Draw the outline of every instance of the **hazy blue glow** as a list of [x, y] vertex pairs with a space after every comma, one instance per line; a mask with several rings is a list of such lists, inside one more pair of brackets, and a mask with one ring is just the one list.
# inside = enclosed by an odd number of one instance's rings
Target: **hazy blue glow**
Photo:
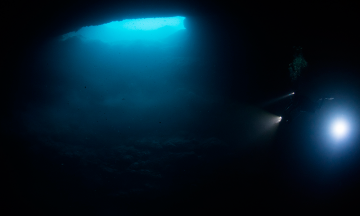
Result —
[[176, 16], [178, 17], [155, 18], [135, 19], [128, 19], [121, 21], [116, 21], [101, 25], [97, 26], [91, 26], [82, 28], [76, 32], [71, 32], [63, 35], [61, 40], [65, 40], [71, 37], [77, 36], [84, 40], [100, 40], [104, 42], [111, 43], [118, 41], [125, 40], [160, 40], [164, 39], [177, 31], [185, 29], [183, 22], [185, 19], [185, 17]]
[[338, 120], [337, 120], [333, 123], [332, 127], [332, 131], [333, 135], [337, 138], [341, 138], [345, 136], [347, 134], [348, 130], [348, 126], [346, 122], [347, 121], [345, 121], [341, 119]]

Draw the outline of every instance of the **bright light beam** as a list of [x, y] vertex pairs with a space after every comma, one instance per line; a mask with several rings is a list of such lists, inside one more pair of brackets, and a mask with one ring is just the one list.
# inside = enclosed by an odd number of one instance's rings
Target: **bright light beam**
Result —
[[332, 131], [333, 135], [337, 138], [342, 138], [346, 135], [348, 131], [348, 127], [347, 123], [344, 120], [340, 119], [342, 120], [338, 120], [333, 123], [332, 127]]
[[296, 93], [294, 92], [287, 94], [283, 96], [273, 99], [262, 104], [261, 103], [261, 107], [265, 107], [271, 104], [281, 100], [290, 96], [294, 95]]

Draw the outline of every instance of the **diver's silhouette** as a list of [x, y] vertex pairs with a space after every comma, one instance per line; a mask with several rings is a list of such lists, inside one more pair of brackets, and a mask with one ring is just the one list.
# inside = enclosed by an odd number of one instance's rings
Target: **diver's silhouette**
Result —
[[315, 113], [315, 111], [321, 108], [323, 104], [324, 100], [332, 100], [335, 98], [320, 98], [315, 102], [314, 102], [305, 96], [296, 94], [292, 96], [290, 104], [287, 106], [283, 113], [282, 118], [285, 122], [290, 122], [302, 112], [306, 112]]

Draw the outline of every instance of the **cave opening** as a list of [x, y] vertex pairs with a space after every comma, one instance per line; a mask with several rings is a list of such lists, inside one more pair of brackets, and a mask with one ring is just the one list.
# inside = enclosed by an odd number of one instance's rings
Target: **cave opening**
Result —
[[80, 38], [84, 41], [93, 40], [99, 40], [106, 43], [113, 43], [119, 41], [147, 40], [155, 40], [160, 41], [168, 37], [174, 33], [180, 30], [185, 30], [184, 23], [185, 17], [176, 16], [174, 17], [162, 17], [154, 18], [132, 19], [127, 19], [120, 21], [115, 21], [108, 23], [96, 26], [87, 26], [83, 27], [77, 31], [70, 32], [66, 34], [62, 35], [61, 41], [64, 41], [72, 37], [76, 36]]

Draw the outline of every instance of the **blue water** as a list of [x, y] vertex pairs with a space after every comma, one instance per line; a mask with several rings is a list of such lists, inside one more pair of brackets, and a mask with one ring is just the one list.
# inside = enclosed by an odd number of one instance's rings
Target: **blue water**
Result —
[[[54, 167], [59, 170], [57, 178], [72, 182], [68, 189], [75, 193], [72, 187], [77, 184], [88, 193], [100, 193], [107, 197], [127, 197], [129, 194], [151, 192], [153, 196], [189, 181], [194, 187], [198, 180], [193, 177], [195, 167], [204, 161], [211, 160], [221, 155], [220, 151], [214, 151], [226, 147], [220, 135], [223, 131], [219, 122], [223, 121], [224, 115], [220, 108], [225, 105], [222, 93], [223, 84], [216, 70], [216, 61], [209, 61], [204, 53], [199, 52], [195, 38], [184, 26], [156, 26], [157, 29], [138, 30], [122, 28], [120, 32], [128, 32], [117, 39], [101, 29], [115, 24], [111, 23], [103, 26], [83, 28], [71, 36], [57, 40], [49, 41], [31, 58], [31, 69], [39, 75], [29, 84], [33, 90], [29, 95], [29, 100], [21, 116], [26, 128], [23, 132], [36, 140], [31, 148], [36, 159], [44, 157], [48, 158]], [[74, 175], [83, 180], [73, 182]], [[44, 166], [40, 161], [37, 167]]]

